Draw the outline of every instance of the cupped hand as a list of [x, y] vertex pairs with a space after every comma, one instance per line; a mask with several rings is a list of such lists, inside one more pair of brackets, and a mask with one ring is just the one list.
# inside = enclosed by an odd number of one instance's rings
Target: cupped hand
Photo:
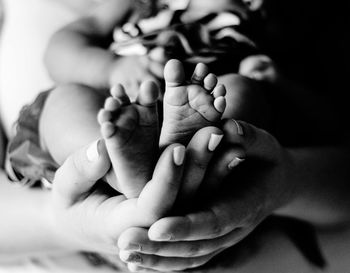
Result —
[[210, 167], [201, 186], [200, 191], [206, 193], [199, 208], [184, 215], [163, 218], [154, 223], [149, 230], [140, 228], [132, 228], [123, 233], [119, 239], [119, 245], [123, 253], [128, 252], [130, 256], [135, 256], [139, 258], [129, 261], [129, 268], [134, 271], [150, 270], [163, 271], [182, 270], [199, 266], [206, 263], [220, 252], [234, 245], [247, 236], [257, 225], [277, 208], [291, 200], [293, 196], [293, 186], [288, 183], [294, 180], [289, 172], [292, 162], [291, 157], [270, 134], [246, 123], [228, 120], [224, 126], [226, 144], [217, 154]]
[[110, 163], [104, 143], [101, 139], [70, 156], [58, 170], [54, 180], [52, 194], [52, 225], [65, 247], [74, 250], [99, 252], [109, 254], [118, 254], [117, 241], [119, 236], [125, 229], [134, 226], [148, 227], [170, 210], [176, 198], [180, 185], [183, 169], [183, 159], [185, 155], [185, 148], [181, 145], [174, 144], [165, 149], [160, 157], [155, 169], [153, 177], [147, 184], [137, 199], [126, 199], [123, 195], [115, 196], [111, 195], [103, 188], [103, 182], [98, 182], [110, 168]]

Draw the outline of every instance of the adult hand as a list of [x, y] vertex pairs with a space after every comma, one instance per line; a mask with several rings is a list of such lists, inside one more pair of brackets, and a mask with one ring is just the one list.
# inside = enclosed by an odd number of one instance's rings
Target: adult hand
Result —
[[180, 185], [183, 169], [183, 159], [185, 155], [185, 148], [180, 145], [171, 145], [162, 153], [156, 166], [152, 180], [148, 182], [138, 198], [128, 200], [123, 196], [111, 196], [101, 187], [103, 182], [96, 182], [105, 175], [109, 168], [110, 164], [105, 146], [103, 141], [96, 141], [90, 146], [82, 149], [69, 157], [58, 170], [54, 180], [52, 194], [52, 225], [65, 247], [69, 247], [73, 250], [79, 250], [99, 252], [107, 254], [118, 254], [117, 240], [122, 231], [129, 227], [136, 226], [148, 227], [170, 210], [176, 198]]
[[[119, 239], [119, 246], [124, 251], [128, 251], [138, 256], [137, 263], [130, 263], [129, 268], [134, 271], [153, 270], [160, 271], [183, 270], [188, 268], [200, 266], [225, 249], [234, 245], [245, 237], [267, 216], [272, 213], [274, 209], [289, 201], [293, 195], [293, 188], [287, 183], [292, 176], [289, 172], [292, 162], [289, 155], [270, 134], [246, 123], [229, 120], [224, 124], [224, 129], [227, 146], [218, 154], [204, 180], [204, 188], [213, 195], [202, 203], [199, 209], [181, 216], [163, 218], [153, 224], [149, 230], [138, 228], [133, 228], [123, 233]], [[237, 165], [242, 162], [245, 158], [244, 164]], [[214, 191], [219, 186], [220, 190]]]

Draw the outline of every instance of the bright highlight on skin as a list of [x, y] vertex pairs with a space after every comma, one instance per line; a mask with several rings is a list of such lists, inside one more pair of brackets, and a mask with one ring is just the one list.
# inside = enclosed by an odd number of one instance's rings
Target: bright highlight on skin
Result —
[[242, 126], [234, 119], [231, 120], [235, 123], [237, 130], [237, 134], [241, 136], [244, 136], [244, 132]]
[[91, 162], [92, 162], [96, 161], [99, 157], [98, 145], [100, 141], [101, 140], [96, 140], [96, 141], [92, 143], [86, 151], [86, 153], [87, 159]]
[[211, 134], [211, 135], [208, 145], [208, 150], [212, 152], [217, 148], [221, 141], [223, 137], [223, 135]]
[[173, 153], [173, 158], [175, 165], [180, 166], [183, 164], [185, 156], [185, 152], [186, 150], [184, 146], [178, 146], [174, 148]]
[[233, 159], [228, 165], [228, 167], [230, 170], [234, 168], [246, 160], [243, 158], [242, 158], [237, 157]]

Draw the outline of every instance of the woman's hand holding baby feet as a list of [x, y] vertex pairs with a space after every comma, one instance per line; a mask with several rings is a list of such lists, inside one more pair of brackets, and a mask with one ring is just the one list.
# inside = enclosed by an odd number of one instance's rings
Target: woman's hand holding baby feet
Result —
[[[140, 266], [151, 268], [155, 268], [162, 271], [176, 270], [185, 269], [191, 267], [196, 267], [204, 263], [217, 254], [209, 253], [200, 253], [195, 257], [190, 257], [188, 253], [188, 243], [170, 243], [166, 246], [159, 248], [160, 257], [155, 247], [163, 245], [159, 242], [153, 242], [148, 239], [147, 229], [137, 227], [126, 230], [120, 237], [118, 244], [121, 249], [120, 256], [123, 261], [129, 264], [130, 269], [135, 269], [135, 262]], [[198, 131], [191, 140], [186, 149], [186, 159], [183, 177], [181, 187], [175, 208], [185, 211], [193, 207], [195, 202], [193, 198], [201, 184], [207, 170], [207, 167], [214, 154], [215, 150], [219, 148], [223, 136], [223, 132], [217, 128], [213, 127], [207, 127]], [[171, 257], [173, 254], [174, 258]]]
[[51, 212], [52, 220], [52, 227], [55, 231], [60, 242], [65, 248], [74, 251], [91, 251], [115, 255], [119, 252], [116, 243], [122, 231], [132, 226], [149, 226], [157, 220], [169, 213], [174, 203], [180, 188], [185, 157], [185, 147], [178, 144], [171, 145], [162, 153], [156, 166], [151, 180], [142, 191], [139, 198], [127, 199], [122, 195], [116, 196], [110, 196], [106, 190], [106, 184], [98, 182], [106, 173], [110, 167], [110, 162], [103, 139], [82, 149], [70, 156], [58, 170], [53, 183]]
[[207, 126], [215, 125], [216, 122], [220, 121], [226, 106], [225, 96], [226, 94], [225, 86], [217, 84], [217, 79], [214, 74], [210, 74], [206, 65], [202, 64], [198, 64], [189, 83], [187, 84], [183, 66], [179, 60], [170, 60], [166, 65], [164, 71], [164, 76], [166, 87], [163, 103], [164, 111], [163, 124], [160, 139], [160, 147], [165, 147], [172, 143], [180, 143], [187, 145], [189, 141], [198, 130]]
[[106, 143], [107, 150], [111, 160], [114, 172], [116, 176], [116, 188], [128, 198], [134, 198], [138, 196], [145, 185], [152, 177], [155, 161], [158, 155], [158, 137], [159, 133], [157, 103], [159, 92], [157, 85], [152, 81], [142, 83], [137, 99], [135, 103], [131, 103], [122, 85], [116, 85], [111, 90], [111, 96], [106, 99], [104, 108], [99, 113], [98, 118], [101, 128], [101, 133]]
[[293, 187], [290, 183], [293, 179], [291, 158], [288, 152], [280, 146], [276, 140], [265, 131], [240, 121], [228, 120], [223, 127], [225, 135], [222, 150], [228, 150], [222, 153], [218, 150], [218, 156], [213, 159], [214, 163], [209, 165], [208, 172], [202, 184], [212, 193], [197, 209], [182, 216], [166, 217], [153, 224], [149, 230], [137, 228], [130, 229], [121, 235], [118, 243], [121, 249], [131, 255], [138, 255], [137, 264], [132, 260], [128, 262], [133, 264], [129, 266], [133, 271], [152, 270], [180, 270], [198, 266], [205, 263], [222, 251], [236, 244], [245, 237], [266, 217], [276, 209], [289, 202], [293, 197]]

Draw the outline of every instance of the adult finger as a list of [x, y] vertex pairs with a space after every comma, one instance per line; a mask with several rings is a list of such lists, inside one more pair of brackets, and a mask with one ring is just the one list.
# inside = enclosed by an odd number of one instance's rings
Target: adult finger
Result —
[[187, 147], [186, 159], [186, 163], [185, 168], [181, 190], [179, 196], [181, 204], [186, 201], [191, 200], [196, 193], [203, 180], [205, 174], [209, 163], [216, 149], [219, 145], [223, 137], [222, 131], [215, 127], [205, 127], [197, 132], [193, 137]]
[[176, 271], [189, 269], [198, 267], [203, 265], [209, 261], [212, 258], [222, 251], [222, 250], [210, 254], [198, 257], [185, 258], [177, 257], [164, 257], [155, 255], [151, 255], [139, 253], [124, 251], [120, 251], [120, 257], [123, 262], [134, 264], [142, 268], [155, 270], [163, 272]]
[[150, 240], [164, 242], [196, 241], [201, 240], [210, 240], [226, 236], [231, 233], [234, 238], [240, 238], [242, 232], [245, 234], [249, 233], [257, 224], [267, 216], [267, 212], [262, 204], [266, 204], [265, 195], [260, 193], [259, 190], [248, 190], [242, 194], [231, 193], [229, 192], [222, 196], [218, 196], [216, 201], [210, 204], [205, 209], [182, 216], [167, 217], [159, 220], [150, 227], [148, 234]]
[[163, 242], [153, 241], [148, 238], [148, 229], [133, 227], [123, 232], [120, 236], [118, 242], [118, 248], [123, 251], [154, 255], [165, 257], [181, 257], [183, 258], [198, 257], [210, 254], [218, 251], [221, 249], [229, 247], [237, 243], [245, 234], [246, 230], [240, 229], [235, 230], [226, 235], [210, 240], [187, 241], [171, 242]]
[[77, 200], [83, 195], [90, 191], [97, 181], [105, 175], [110, 168], [110, 164], [105, 145], [103, 140], [97, 140], [88, 146], [81, 149], [70, 156], [66, 160], [60, 168], [56, 172], [53, 184], [53, 194], [54, 198], [60, 198], [68, 206], [75, 202]]
[[250, 124], [243, 121], [232, 120], [226, 120], [223, 126], [223, 128], [225, 135], [225, 140], [227, 143], [241, 147], [244, 151], [242, 157], [248, 158], [263, 159], [264, 161], [269, 160], [275, 160], [277, 156], [276, 152], [280, 150], [280, 145], [276, 139], [270, 134], [266, 131], [258, 128]]
[[213, 193], [222, 188], [222, 186], [225, 182], [227, 178], [232, 172], [236, 168], [245, 161], [245, 151], [240, 147], [235, 145], [227, 144], [223, 144], [221, 148], [220, 148], [208, 167], [205, 177], [202, 183], [200, 191], [202, 198], [208, 198], [213, 195]]
[[207, 193], [219, 188], [229, 175], [240, 165], [244, 162], [253, 159], [260, 159], [264, 162], [270, 161], [273, 162], [278, 156], [278, 152], [281, 151], [280, 146], [276, 139], [267, 132], [245, 122], [232, 119], [224, 121], [223, 125], [224, 137], [224, 144], [209, 166], [201, 192]]
[[154, 171], [152, 179], [146, 185], [139, 196], [137, 206], [140, 212], [140, 216], [151, 220], [151, 224], [158, 219], [165, 216], [172, 208], [177, 197], [177, 195], [181, 185], [183, 169], [183, 162], [184, 164], [186, 150], [184, 146], [179, 144], [173, 144], [166, 148], [160, 157]]

